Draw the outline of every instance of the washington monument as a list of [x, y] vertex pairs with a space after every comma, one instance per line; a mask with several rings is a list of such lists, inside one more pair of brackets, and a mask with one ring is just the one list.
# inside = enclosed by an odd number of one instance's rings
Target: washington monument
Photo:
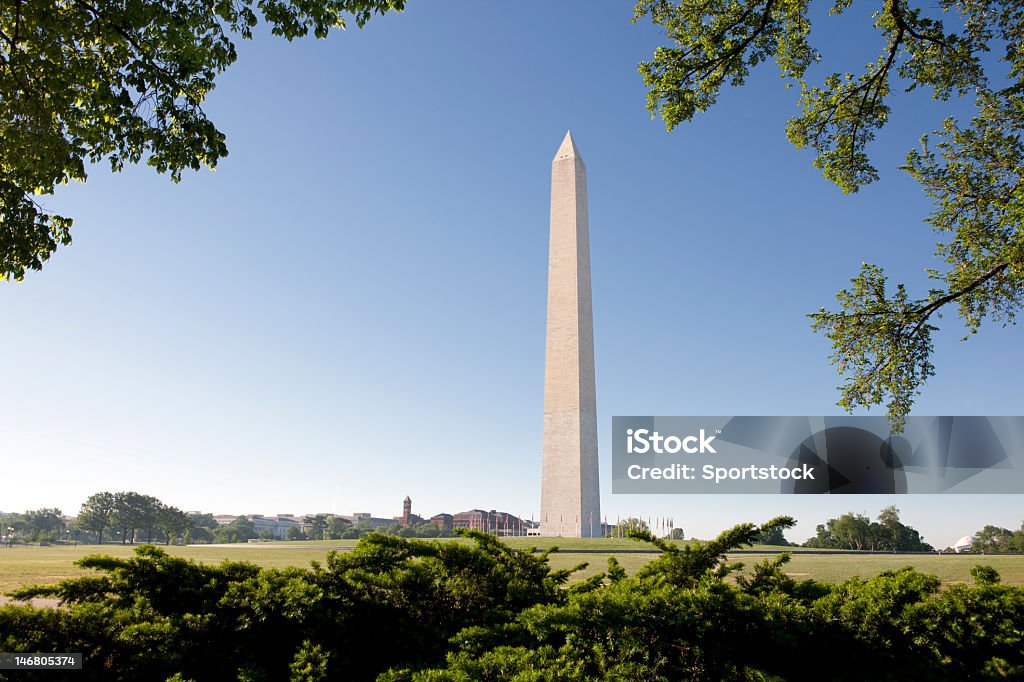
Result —
[[571, 135], [567, 133], [552, 162], [552, 172], [543, 439], [541, 502], [541, 532], [542, 536], [591, 537], [601, 536], [596, 413], [596, 404], [586, 168]]

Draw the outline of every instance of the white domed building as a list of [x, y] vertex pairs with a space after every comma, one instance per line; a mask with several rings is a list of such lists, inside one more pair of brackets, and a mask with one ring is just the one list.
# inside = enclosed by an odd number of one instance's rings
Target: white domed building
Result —
[[976, 537], [972, 535], [966, 535], [955, 542], [953, 548], [956, 553], [971, 551], [976, 540]]

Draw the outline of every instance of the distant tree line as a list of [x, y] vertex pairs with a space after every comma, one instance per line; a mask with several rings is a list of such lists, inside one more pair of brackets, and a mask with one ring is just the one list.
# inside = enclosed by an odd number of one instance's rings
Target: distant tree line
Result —
[[448, 538], [455, 537], [456, 533], [453, 529], [445, 528], [431, 522], [427, 522], [406, 526], [396, 523], [385, 526], [374, 526], [364, 521], [345, 530], [339, 537], [345, 539], [356, 539], [361, 538], [373, 532], [406, 538]]
[[[370, 533], [377, 533], [408, 538], [439, 538], [454, 537], [455, 533], [450, 529], [444, 529], [432, 523], [404, 526], [397, 523], [386, 526], [379, 526], [366, 522], [354, 524], [344, 517], [326, 514], [316, 514], [303, 517], [301, 526], [292, 526], [285, 531], [283, 539], [287, 541], [358, 539]], [[253, 539], [271, 540], [275, 538], [268, 528], [258, 532], [253, 522], [244, 517], [239, 517], [230, 523], [214, 530], [211, 542], [223, 543], [244, 542]], [[207, 540], [197, 540], [193, 538], [193, 542], [204, 542]]]
[[805, 542], [803, 546], [813, 548], [903, 552], [934, 551], [934, 548], [923, 540], [918, 531], [900, 521], [898, 508], [891, 505], [882, 509], [875, 522], [863, 515], [850, 512], [829, 520], [824, 524], [819, 524], [816, 529], [816, 535]]
[[765, 530], [754, 539], [755, 544], [781, 546], [787, 546], [791, 544], [784, 536], [784, 530], [780, 527], [772, 527]]
[[228, 680], [314, 682], [337, 680], [392, 682], [439, 682], [640, 680], [653, 682], [722, 680], [776, 682], [816, 679], [840, 681], [967, 680], [1024, 679], [1024, 588], [1004, 585], [992, 567], [975, 566], [973, 583], [942, 587], [939, 578], [907, 568], [835, 584], [786, 576], [787, 553], [747, 568], [727, 558], [731, 551], [791, 526], [793, 520], [782, 516], [761, 526], [741, 524], [709, 542], [693, 541], [682, 547], [639, 530], [631, 536], [654, 545], [662, 554], [630, 575], [611, 557], [607, 570], [570, 585], [573, 568], [551, 569], [548, 551], [517, 550], [477, 530], [463, 533], [475, 543], [434, 542], [370, 533], [351, 552], [334, 553], [309, 568], [263, 569], [251, 563], [224, 562], [213, 567], [171, 556], [154, 545], [142, 545], [132, 557], [88, 556], [77, 563], [97, 574], [15, 592], [15, 598], [59, 598], [63, 608], [0, 605], [0, 644], [6, 652], [82, 651], [86, 660], [73, 676], [78, 682], [154, 680], [202, 682]]
[[152, 496], [130, 491], [120, 492], [100, 492], [89, 497], [82, 505], [77, 517], [66, 517], [59, 508], [46, 508], [28, 511], [23, 514], [4, 514], [0, 520], [0, 536], [9, 536], [9, 542], [40, 543], [68, 542], [101, 544], [113, 542], [124, 544], [148, 543], [181, 544], [215, 542], [218, 524], [210, 514], [189, 514]]
[[1024, 553], [1024, 522], [1022, 522], [1021, 528], [1015, 531], [991, 525], [987, 525], [975, 533], [975, 539], [972, 550], [987, 553]]
[[[803, 547], [814, 548], [902, 552], [933, 551], [931, 545], [927, 544], [916, 530], [900, 521], [898, 508], [889, 505], [881, 511], [876, 521], [855, 513], [847, 513], [817, 526], [816, 535], [805, 542]], [[765, 528], [753, 538], [753, 544], [771, 546], [799, 546], [785, 538], [783, 526], [771, 526]], [[612, 537], [626, 537], [635, 531], [647, 532], [652, 529], [643, 518], [629, 517], [619, 521], [612, 530]], [[671, 540], [681, 540], [685, 537], [682, 528], [674, 528], [662, 537]]]
[[[50, 543], [65, 541], [132, 544], [141, 542], [171, 544], [237, 543], [257, 539], [270, 540], [276, 538], [269, 529], [258, 530], [252, 520], [240, 516], [227, 525], [220, 525], [211, 514], [189, 514], [150, 495], [127, 491], [95, 493], [84, 502], [77, 518], [66, 518], [59, 508], [45, 508], [0, 516], [0, 535], [9, 541]], [[898, 508], [892, 505], [881, 510], [876, 521], [857, 513], [849, 512], [817, 526], [815, 536], [804, 542], [803, 547], [813, 548], [902, 552], [935, 551], [915, 529], [901, 522]], [[457, 532], [429, 522], [407, 526], [396, 523], [383, 527], [364, 522], [356, 524], [338, 515], [318, 514], [305, 516], [301, 525], [289, 528], [284, 535], [285, 541], [358, 539], [372, 533], [409, 538], [452, 538]], [[1023, 522], [1021, 528], [1015, 531], [991, 525], [986, 526], [975, 534], [974, 550], [987, 553], [1024, 553], [1024, 526]], [[796, 545], [785, 538], [783, 527], [768, 527], [753, 539], [754, 544], [781, 546]], [[641, 518], [629, 517], [619, 521], [611, 531], [612, 537], [625, 537], [635, 531], [648, 532], [649, 524]], [[663, 538], [681, 541], [685, 536], [682, 529], [673, 527]]]
[[27, 511], [23, 514], [11, 513], [0, 515], [0, 536], [4, 537], [7, 544], [15, 542], [29, 542], [50, 543], [66, 540], [68, 528], [62, 512], [59, 508], [42, 508], [35, 510]]
[[[268, 540], [277, 539], [272, 531], [266, 528], [258, 530], [253, 521], [243, 515], [224, 525], [219, 524], [211, 514], [189, 514], [152, 496], [132, 491], [100, 492], [92, 495], [82, 504], [77, 517], [66, 517], [59, 508], [48, 508], [0, 515], [0, 537], [7, 543], [44, 543], [64, 542], [137, 544], [141, 542], [167, 544], [239, 543], [257, 539]], [[454, 531], [429, 522], [407, 526], [396, 523], [383, 527], [366, 522], [355, 524], [341, 516], [325, 514], [305, 515], [301, 525], [288, 528], [283, 535], [285, 540], [323, 540], [358, 539], [372, 532], [408, 538], [439, 538], [454, 537]]]
[[92, 495], [83, 503], [76, 520], [78, 530], [89, 535], [101, 544], [106, 540], [118, 541], [123, 544], [133, 544], [137, 541], [170, 543], [183, 541], [185, 535], [194, 525], [190, 516], [176, 507], [167, 505], [155, 497], [131, 491], [113, 493], [102, 492]]

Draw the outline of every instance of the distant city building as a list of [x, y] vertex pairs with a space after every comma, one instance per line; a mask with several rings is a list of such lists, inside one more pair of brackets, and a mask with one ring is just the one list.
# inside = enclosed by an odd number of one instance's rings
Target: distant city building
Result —
[[501, 536], [521, 536], [527, 533], [528, 523], [511, 514], [494, 510], [487, 511], [479, 509], [474, 509], [458, 513], [453, 516], [453, 528], [460, 528], [475, 529]]
[[454, 526], [454, 518], [452, 514], [445, 513], [441, 513], [431, 517], [429, 521], [443, 530], [452, 530]]
[[285, 539], [288, 529], [294, 527], [304, 531], [304, 525], [301, 520], [291, 515], [267, 516], [256, 514], [243, 515], [245, 516], [231, 515], [214, 515], [213, 517], [219, 526], [226, 526], [240, 518], [245, 518], [253, 524], [257, 536], [267, 530], [274, 539]]
[[442, 530], [451, 530], [459, 528], [475, 529], [501, 536], [514, 536], [537, 535], [540, 530], [540, 524], [529, 520], [525, 520], [504, 511], [475, 509], [456, 514], [440, 513], [427, 519], [412, 512], [412, 499], [407, 495], [403, 501], [403, 512], [401, 516], [390, 518], [373, 517], [369, 512], [356, 512], [350, 515], [324, 514], [312, 514], [304, 516], [297, 516], [290, 514], [279, 514], [275, 516], [266, 516], [261, 514], [233, 515], [228, 514], [212, 515], [219, 526], [227, 526], [242, 517], [252, 523], [257, 536], [269, 536], [279, 540], [287, 539], [289, 529], [295, 528], [307, 535], [310, 529], [306, 519], [315, 516], [342, 518], [359, 528], [376, 530], [393, 526], [413, 527], [431, 523]]
[[415, 526], [425, 523], [426, 521], [418, 515], [412, 514], [412, 502], [410, 497], [406, 496], [403, 502], [403, 513], [401, 517], [395, 517], [395, 520], [403, 527]]
[[260, 515], [247, 515], [248, 520], [252, 522], [257, 536], [263, 535], [264, 531], [268, 531], [276, 539], [281, 540], [285, 539], [288, 529], [295, 528], [301, 531], [303, 528], [303, 523], [294, 517], [288, 516], [267, 517]]
[[357, 512], [350, 515], [337, 515], [341, 518], [348, 520], [355, 526], [359, 526], [373, 528], [381, 528], [390, 526], [395, 524], [397, 520], [376, 517], [372, 517], [371, 513], [361, 512]]

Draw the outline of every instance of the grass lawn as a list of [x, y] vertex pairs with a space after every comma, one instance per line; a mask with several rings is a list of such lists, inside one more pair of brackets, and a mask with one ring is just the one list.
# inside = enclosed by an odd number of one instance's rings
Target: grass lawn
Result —
[[[837, 582], [856, 576], [867, 578], [884, 571], [911, 565], [923, 572], [938, 575], [946, 585], [971, 581], [970, 570], [976, 564], [989, 565], [996, 569], [1007, 584], [1024, 585], [1024, 556], [930, 555], [887, 555], [811, 554], [795, 551], [786, 571], [798, 579], [811, 578], [819, 580]], [[82, 545], [75, 547], [53, 546], [48, 547], [22, 546], [0, 549], [0, 593], [35, 584], [51, 584], [65, 578], [90, 573], [73, 565], [74, 560], [86, 555], [99, 553], [117, 556], [129, 556], [133, 551], [132, 547], [117, 545]], [[322, 543], [255, 543], [229, 546], [211, 546], [167, 547], [168, 553], [206, 563], [218, 563], [223, 560], [248, 561], [267, 567], [308, 566], [311, 561], [324, 559], [329, 549]], [[564, 568], [587, 562], [590, 566], [576, 576], [582, 578], [606, 569], [608, 556], [614, 555], [630, 574], [657, 555], [651, 554], [617, 553], [624, 549], [642, 549], [646, 547], [631, 540], [603, 539], [586, 540], [570, 539], [511, 538], [508, 543], [517, 547], [556, 545], [568, 551], [552, 555], [551, 563], [554, 568]], [[746, 554], [733, 557], [749, 567], [771, 555]], [[351, 547], [355, 541], [330, 541], [330, 547], [338, 548]], [[607, 553], [571, 553], [573, 549], [608, 550]]]
[[[841, 582], [856, 576], [867, 578], [886, 570], [893, 570], [910, 565], [921, 572], [938, 576], [945, 584], [968, 583], [974, 582], [969, 571], [976, 565], [987, 565], [996, 568], [1005, 584], [1024, 586], [1024, 556], [1016, 555], [980, 555], [928, 554], [918, 556], [898, 555], [834, 555], [794, 554], [785, 571], [797, 579], [810, 578], [833, 582]], [[737, 558], [749, 566], [768, 557], [758, 557], [754, 555], [745, 555]]]
[[[77, 559], [94, 553], [120, 557], [133, 555], [133, 547], [112, 544], [100, 546], [94, 545], [35, 547], [16, 546], [12, 548], [0, 548], [0, 593], [28, 585], [56, 583], [67, 577], [95, 574], [95, 572], [77, 567], [72, 563]], [[176, 546], [164, 547], [171, 555], [180, 556], [201, 562], [217, 564], [226, 559], [234, 561], [249, 561], [265, 567], [284, 568], [290, 566], [308, 566], [312, 560], [324, 560], [328, 550], [321, 548], [306, 547], [291, 549], [272, 549], [255, 545], [240, 544], [232, 547]]]
[[[1001, 575], [1003, 583], [1024, 586], [1024, 556], [932, 555], [909, 556], [905, 555], [867, 555], [861, 556], [845, 554], [827, 555], [794, 552], [791, 560], [783, 570], [796, 580], [811, 579], [830, 582], [842, 582], [853, 577], [869, 578], [887, 570], [894, 570], [910, 565], [922, 572], [936, 575], [947, 585], [973, 582], [970, 571], [977, 564], [993, 566]], [[563, 569], [587, 561], [590, 565], [576, 576], [583, 578], [606, 569], [608, 555], [567, 553], [554, 555], [551, 560], [552, 566]], [[648, 554], [620, 554], [615, 557], [628, 572], [632, 573], [656, 556]], [[748, 568], [775, 555], [744, 554], [731, 556], [730, 559], [741, 562]]]

